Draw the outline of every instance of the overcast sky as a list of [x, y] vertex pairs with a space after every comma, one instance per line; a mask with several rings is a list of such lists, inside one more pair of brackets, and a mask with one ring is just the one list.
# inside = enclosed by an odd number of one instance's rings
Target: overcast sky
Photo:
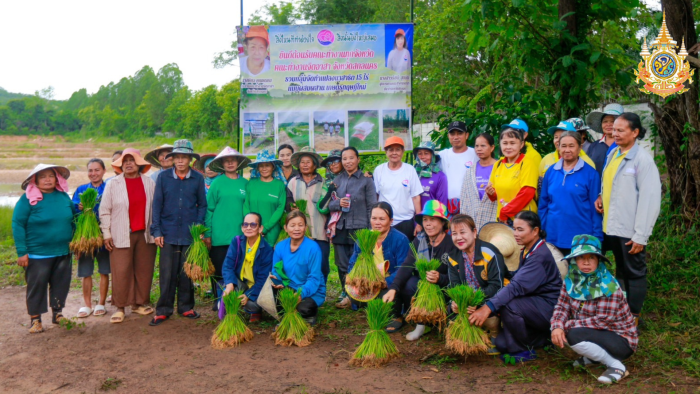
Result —
[[[177, 63], [183, 72], [185, 82], [191, 89], [200, 89], [211, 84], [223, 85], [239, 75], [238, 66], [215, 70], [211, 63], [215, 53], [228, 49], [234, 37], [235, 26], [240, 25], [240, 2], [236, 0], [223, 1], [219, 0], [190, 1], [174, 0], [149, 0], [95, 1], [80, 0], [48, 1], [23, 0], [19, 1], [0, 1], [0, 86], [11, 92], [31, 94], [50, 85], [55, 87], [55, 99], [68, 99], [74, 91], [85, 87], [90, 94], [112, 81], [117, 82], [123, 77], [132, 75], [146, 64], [156, 70], [171, 62]], [[253, 12], [265, 4], [266, 0], [244, 0], [244, 14], [247, 20]]]

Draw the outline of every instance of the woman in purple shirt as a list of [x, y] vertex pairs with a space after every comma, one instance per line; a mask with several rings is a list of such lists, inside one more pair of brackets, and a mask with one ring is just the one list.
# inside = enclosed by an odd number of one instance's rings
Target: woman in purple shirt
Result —
[[437, 200], [443, 204], [447, 205], [448, 190], [447, 185], [447, 177], [440, 169], [438, 162], [441, 156], [435, 155], [435, 143], [426, 140], [412, 150], [416, 159], [414, 166], [420, 179], [423, 192], [420, 196], [421, 198], [421, 206], [424, 206], [426, 201], [433, 200]]

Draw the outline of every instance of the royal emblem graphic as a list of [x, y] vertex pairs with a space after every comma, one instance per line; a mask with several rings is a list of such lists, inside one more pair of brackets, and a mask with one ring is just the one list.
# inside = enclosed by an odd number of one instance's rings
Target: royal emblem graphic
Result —
[[685, 60], [688, 55], [683, 37], [680, 51], [676, 53], [677, 43], [670, 35], [666, 26], [664, 15], [660, 33], [648, 49], [646, 37], [640, 54], [643, 59], [638, 65], [638, 69], [634, 71], [637, 77], [636, 82], [641, 80], [646, 84], [639, 90], [647, 94], [656, 94], [664, 98], [675, 93], [682, 94], [688, 90], [684, 84], [693, 75], [695, 70], [690, 68], [689, 63]]

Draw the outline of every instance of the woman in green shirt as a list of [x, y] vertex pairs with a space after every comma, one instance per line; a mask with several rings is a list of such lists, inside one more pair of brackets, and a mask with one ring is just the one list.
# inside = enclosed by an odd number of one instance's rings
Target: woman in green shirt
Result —
[[[232, 239], [236, 236], [241, 235], [241, 226], [244, 217], [243, 210], [246, 194], [246, 188], [248, 180], [240, 176], [238, 171], [250, 163], [249, 159], [234, 149], [227, 146], [208, 164], [208, 169], [215, 172], [225, 174], [214, 179], [207, 193], [207, 210], [205, 218], [205, 225], [210, 230], [206, 232], [204, 241], [210, 249], [210, 257], [215, 268], [215, 275], [211, 277], [213, 291], [217, 296], [221, 294], [223, 284], [222, 271], [222, 266]], [[214, 302], [214, 309], [217, 309], [218, 303]]]
[[47, 312], [47, 298], [49, 299], [52, 312], [52, 323], [57, 324], [63, 319], [62, 310], [65, 305], [71, 282], [71, 257], [69, 247], [73, 234], [73, 218], [75, 207], [67, 193], [68, 188], [66, 179], [70, 177], [70, 171], [65, 167], [42, 164], [38, 164], [23, 183], [21, 188], [27, 192], [18, 201], [13, 213], [12, 228], [18, 258], [17, 264], [25, 269], [25, 278], [27, 285], [26, 302], [31, 321], [29, 333], [44, 332], [40, 315]]
[[281, 169], [282, 161], [275, 159], [274, 153], [264, 150], [257, 154], [256, 161], [247, 165], [252, 168], [250, 180], [246, 187], [246, 195], [244, 207], [244, 213], [257, 212], [262, 216], [263, 236], [270, 245], [274, 246], [281, 231], [280, 221], [284, 212], [286, 200], [286, 190], [285, 179]]

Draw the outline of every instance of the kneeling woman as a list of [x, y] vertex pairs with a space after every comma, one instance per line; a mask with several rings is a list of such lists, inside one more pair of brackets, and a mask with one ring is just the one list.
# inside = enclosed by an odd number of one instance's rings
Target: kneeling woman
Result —
[[518, 362], [531, 361], [537, 357], [534, 348], [545, 346], [550, 336], [550, 321], [562, 284], [561, 276], [554, 259], [546, 244], [545, 238], [546, 234], [542, 229], [538, 215], [530, 211], [522, 211], [514, 216], [514, 235], [518, 244], [524, 246], [520, 259], [520, 266], [508, 285], [500, 290], [484, 305], [471, 314], [469, 319], [472, 324], [482, 326], [488, 317], [494, 313], [499, 314], [502, 322], [502, 329], [494, 343], [498, 351], [509, 354]]
[[622, 361], [628, 358], [635, 352], [638, 342], [638, 335], [633, 316], [618, 282], [601, 260], [609, 264], [601, 249], [601, 243], [597, 238], [589, 235], [577, 235], [572, 242], [572, 253], [566, 257], [569, 263], [569, 270], [551, 321], [551, 340], [557, 346], [563, 348], [565, 343], [571, 346], [571, 349], [583, 356], [574, 362], [574, 366], [584, 366], [594, 363], [603, 363], [608, 369], [598, 378], [599, 382], [607, 384], [618, 382], [629, 374]]
[[[381, 232], [374, 251], [374, 262], [388, 262], [388, 268], [385, 273], [387, 288], [381, 291], [378, 296], [383, 298], [388, 292], [392, 285], [401, 264], [405, 261], [406, 257], [409, 253], [409, 243], [408, 239], [404, 234], [392, 227], [393, 219], [393, 210], [390, 204], [382, 201], [371, 206], [371, 211], [370, 222], [372, 229]], [[410, 308], [410, 303], [404, 305], [403, 300], [400, 298], [395, 300], [393, 313], [394, 319], [387, 327], [387, 332], [395, 332], [403, 326], [403, 320], [402, 313]], [[360, 253], [360, 247], [355, 243], [352, 256], [349, 261], [349, 267], [348, 272], [351, 272], [357, 260]], [[357, 301], [353, 299], [352, 304], [353, 310], [357, 310], [361, 304]]]
[[292, 210], [286, 218], [285, 230], [290, 237], [276, 244], [273, 259], [274, 264], [271, 277], [276, 282], [273, 286], [275, 293], [285, 287], [289, 287], [296, 291], [301, 291], [301, 300], [296, 309], [306, 321], [313, 326], [316, 322], [316, 317], [319, 307], [324, 303], [326, 295], [326, 287], [321, 268], [321, 250], [316, 242], [305, 236], [307, 225], [307, 219], [305, 214], [298, 210]]
[[260, 321], [262, 308], [255, 303], [272, 268], [273, 249], [262, 236], [263, 229], [261, 215], [254, 213], [249, 213], [244, 218], [241, 228], [243, 235], [235, 236], [228, 247], [226, 256], [223, 262], [222, 271], [225, 285], [224, 294], [225, 296], [236, 288], [244, 292], [241, 296], [241, 304], [250, 316], [250, 322]]
[[[423, 225], [423, 230], [412, 242], [414, 249], [424, 258], [429, 260], [434, 259], [440, 260], [442, 264], [438, 270], [427, 272], [426, 279], [431, 283], [437, 284], [441, 287], [447, 287], [449, 283], [448, 274], [448, 266], [453, 262], [461, 261], [461, 252], [455, 246], [447, 233], [449, 222], [447, 218], [447, 207], [438, 200], [428, 200], [425, 204], [421, 213], [415, 216], [416, 223]], [[394, 301], [397, 295], [406, 309], [410, 306], [412, 297], [416, 294], [420, 277], [415, 265], [417, 257], [412, 253], [408, 253], [403, 263], [399, 268], [395, 278], [390, 286], [388, 291], [383, 297], [384, 302]], [[425, 325], [418, 324], [415, 330], [405, 336], [410, 341], [418, 340], [425, 333]]]

